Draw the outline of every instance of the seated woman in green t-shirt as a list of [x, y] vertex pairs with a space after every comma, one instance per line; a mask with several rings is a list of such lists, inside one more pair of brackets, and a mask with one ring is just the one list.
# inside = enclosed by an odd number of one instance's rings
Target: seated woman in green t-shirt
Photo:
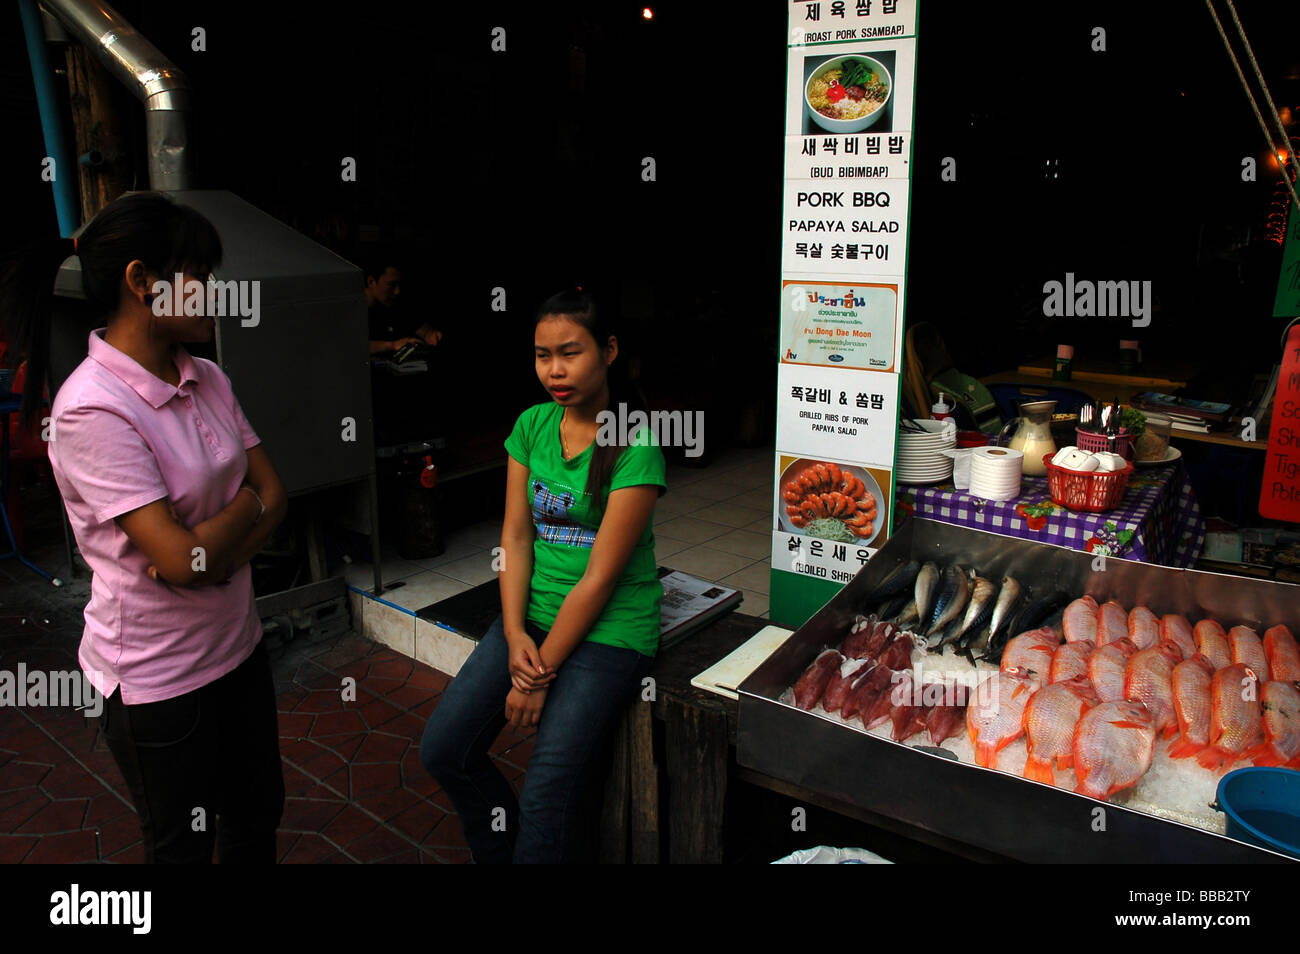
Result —
[[[499, 571], [502, 611], [448, 688], [427, 723], [421, 746], [421, 762], [451, 796], [475, 862], [555, 862], [571, 859], [580, 796], [593, 790], [595, 764], [611, 727], [648, 672], [658, 645], [662, 588], [657, 575], [652, 520], [655, 503], [665, 488], [665, 460], [647, 427], [629, 437], [611, 423], [627, 412], [625, 393], [614, 376], [618, 344], [589, 295], [578, 289], [553, 296], [538, 309], [534, 332], [537, 375], [552, 399], [522, 412], [505, 444], [509, 469]], [[488, 749], [507, 721], [516, 728], [538, 727], [520, 800], [488, 757]]]

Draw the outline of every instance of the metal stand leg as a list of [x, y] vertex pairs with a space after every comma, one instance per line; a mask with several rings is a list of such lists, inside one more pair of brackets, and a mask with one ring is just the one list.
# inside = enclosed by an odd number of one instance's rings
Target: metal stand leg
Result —
[[369, 476], [370, 514], [371, 535], [370, 533], [372, 563], [374, 574], [374, 595], [380, 595], [383, 591], [382, 587], [379, 524], [379, 511], [376, 473], [373, 470]]

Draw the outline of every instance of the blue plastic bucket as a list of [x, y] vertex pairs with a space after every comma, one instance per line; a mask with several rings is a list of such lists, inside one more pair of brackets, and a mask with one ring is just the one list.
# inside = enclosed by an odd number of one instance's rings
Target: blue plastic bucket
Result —
[[1226, 814], [1226, 834], [1230, 837], [1300, 859], [1300, 771], [1276, 767], [1251, 767], [1230, 772], [1221, 779], [1217, 788], [1216, 807]]

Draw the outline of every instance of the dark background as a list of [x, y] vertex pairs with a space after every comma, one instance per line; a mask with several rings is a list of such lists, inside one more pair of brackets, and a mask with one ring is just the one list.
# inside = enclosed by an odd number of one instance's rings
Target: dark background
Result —
[[[656, 3], [649, 23], [636, 2], [408, 5], [376, 0], [342, 17], [325, 6], [283, 10], [268, 3], [168, 4], [124, 1], [117, 8], [189, 75], [197, 95], [194, 136], [198, 187], [227, 188], [352, 259], [369, 239], [401, 243], [409, 254], [405, 296], [446, 332], [447, 355], [463, 373], [463, 399], [509, 422], [520, 407], [545, 397], [532, 372], [530, 319], [537, 302], [572, 281], [595, 286], [623, 310], [625, 344], [643, 357], [642, 385], [663, 399], [726, 407], [741, 393], [771, 395], [775, 388], [787, 13], [782, 3]], [[1280, 320], [1270, 317], [1281, 249], [1261, 238], [1278, 174], [1204, 4], [935, 3], [921, 3], [906, 321], [939, 324], [962, 371], [981, 376], [1073, 340], [1081, 356], [1110, 354], [1118, 337], [1140, 337], [1148, 359], [1194, 359], [1205, 367], [1196, 397], [1228, 392], [1276, 360]], [[39, 175], [43, 146], [17, 12], [11, 3], [0, 7], [0, 107], [4, 242], [55, 232], [53, 201]], [[1144, 331], [1107, 319], [1043, 319], [1042, 283], [1070, 271], [1081, 279], [1151, 280], [1161, 309]], [[1300, 7], [1246, 1], [1238, 7], [1279, 106], [1300, 107]], [[509, 292], [506, 330], [488, 307], [494, 285]], [[142, 132], [142, 108], [124, 94], [122, 113]], [[343, 156], [357, 158], [359, 182], [340, 181]], [[190, 51], [193, 26], [207, 29], [207, 52]], [[1259, 160], [1258, 182], [1240, 179], [1245, 156]], [[491, 52], [491, 29], [507, 30], [507, 53]], [[1107, 52], [1089, 49], [1095, 26], [1106, 28]], [[941, 162], [956, 158], [957, 181], [940, 181]], [[656, 160], [657, 182], [640, 179], [645, 155]]]

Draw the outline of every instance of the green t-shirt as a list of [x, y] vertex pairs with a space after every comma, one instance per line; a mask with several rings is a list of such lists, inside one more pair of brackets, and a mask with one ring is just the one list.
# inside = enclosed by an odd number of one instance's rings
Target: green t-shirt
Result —
[[[536, 534], [527, 618], [549, 631], [565, 597], [584, 574], [599, 525], [599, 514], [593, 515], [593, 502], [585, 490], [594, 443], [570, 460], [563, 460], [559, 429], [563, 408], [552, 401], [528, 408], [519, 417], [504, 446], [510, 456], [529, 468], [528, 493]], [[658, 577], [651, 520], [645, 528], [605, 608], [586, 638], [594, 642], [629, 648], [653, 658], [658, 649], [662, 587]], [[666, 490], [666, 461], [649, 428], [641, 428], [637, 440], [622, 449], [605, 492], [636, 485], [656, 485]]]

